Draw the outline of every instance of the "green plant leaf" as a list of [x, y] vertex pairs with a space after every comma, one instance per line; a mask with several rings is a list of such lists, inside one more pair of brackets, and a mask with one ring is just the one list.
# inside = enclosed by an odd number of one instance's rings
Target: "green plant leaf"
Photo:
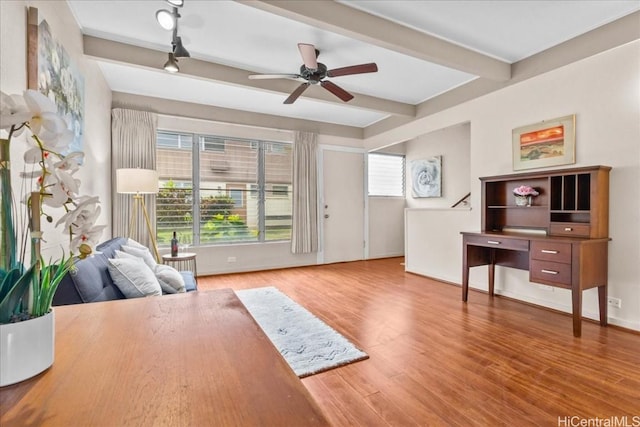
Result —
[[35, 269], [36, 264], [33, 264], [27, 271], [22, 274], [19, 268], [15, 268], [8, 273], [3, 280], [1, 288], [4, 294], [0, 302], [0, 324], [4, 323], [8, 323], [12, 315], [16, 313], [18, 307], [21, 300], [25, 295], [31, 282]]

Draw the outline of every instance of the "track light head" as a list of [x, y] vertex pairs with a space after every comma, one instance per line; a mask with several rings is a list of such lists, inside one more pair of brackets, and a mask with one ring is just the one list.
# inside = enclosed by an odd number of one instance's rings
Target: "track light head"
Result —
[[176, 14], [175, 14], [170, 11], [165, 9], [161, 9], [156, 12], [156, 18], [161, 27], [166, 30], [172, 30], [176, 28], [177, 22], [177, 18]]
[[163, 68], [170, 73], [175, 73], [179, 71], [179, 68], [177, 62], [178, 62], [173, 53], [174, 52], [170, 52], [169, 54], [168, 52], [168, 61], [164, 64]]
[[184, 0], [165, 0], [167, 3], [174, 7], [182, 7], [184, 4]]

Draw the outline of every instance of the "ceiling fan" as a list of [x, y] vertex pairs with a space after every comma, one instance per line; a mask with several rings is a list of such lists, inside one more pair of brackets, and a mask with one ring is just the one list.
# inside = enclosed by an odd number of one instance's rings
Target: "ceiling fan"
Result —
[[248, 79], [274, 79], [283, 78], [296, 80], [304, 82], [294, 90], [284, 102], [284, 104], [291, 104], [312, 84], [319, 84], [324, 88], [345, 102], [352, 100], [354, 96], [329, 80], [325, 80], [326, 77], [336, 77], [348, 75], [376, 72], [378, 71], [376, 63], [369, 63], [338, 68], [328, 70], [325, 64], [317, 62], [319, 52], [313, 44], [299, 43], [298, 48], [301, 54], [303, 61], [303, 65], [301, 65], [299, 74], [266, 74], [250, 75]]

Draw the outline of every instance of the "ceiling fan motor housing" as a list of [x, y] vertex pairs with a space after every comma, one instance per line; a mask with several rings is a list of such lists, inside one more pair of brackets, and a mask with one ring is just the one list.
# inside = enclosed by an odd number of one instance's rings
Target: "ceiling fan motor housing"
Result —
[[318, 62], [318, 68], [316, 70], [307, 68], [304, 64], [300, 67], [300, 76], [307, 80], [310, 84], [317, 84], [323, 79], [327, 76], [327, 69], [326, 65]]

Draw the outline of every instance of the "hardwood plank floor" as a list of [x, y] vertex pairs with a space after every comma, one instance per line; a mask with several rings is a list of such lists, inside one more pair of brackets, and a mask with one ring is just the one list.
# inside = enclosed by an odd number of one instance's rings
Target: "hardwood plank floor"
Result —
[[225, 288], [240, 289], [268, 286], [275, 286], [348, 338], [369, 355], [370, 359], [302, 379], [332, 424], [339, 426], [570, 426], [582, 420], [617, 417], [630, 425], [640, 426], [640, 335], [583, 321], [582, 338], [573, 338], [571, 316], [499, 297], [491, 299], [481, 292], [471, 292], [468, 304], [462, 303], [460, 287], [404, 272], [401, 258], [386, 259], [250, 273], [200, 277], [198, 281], [199, 290]]

